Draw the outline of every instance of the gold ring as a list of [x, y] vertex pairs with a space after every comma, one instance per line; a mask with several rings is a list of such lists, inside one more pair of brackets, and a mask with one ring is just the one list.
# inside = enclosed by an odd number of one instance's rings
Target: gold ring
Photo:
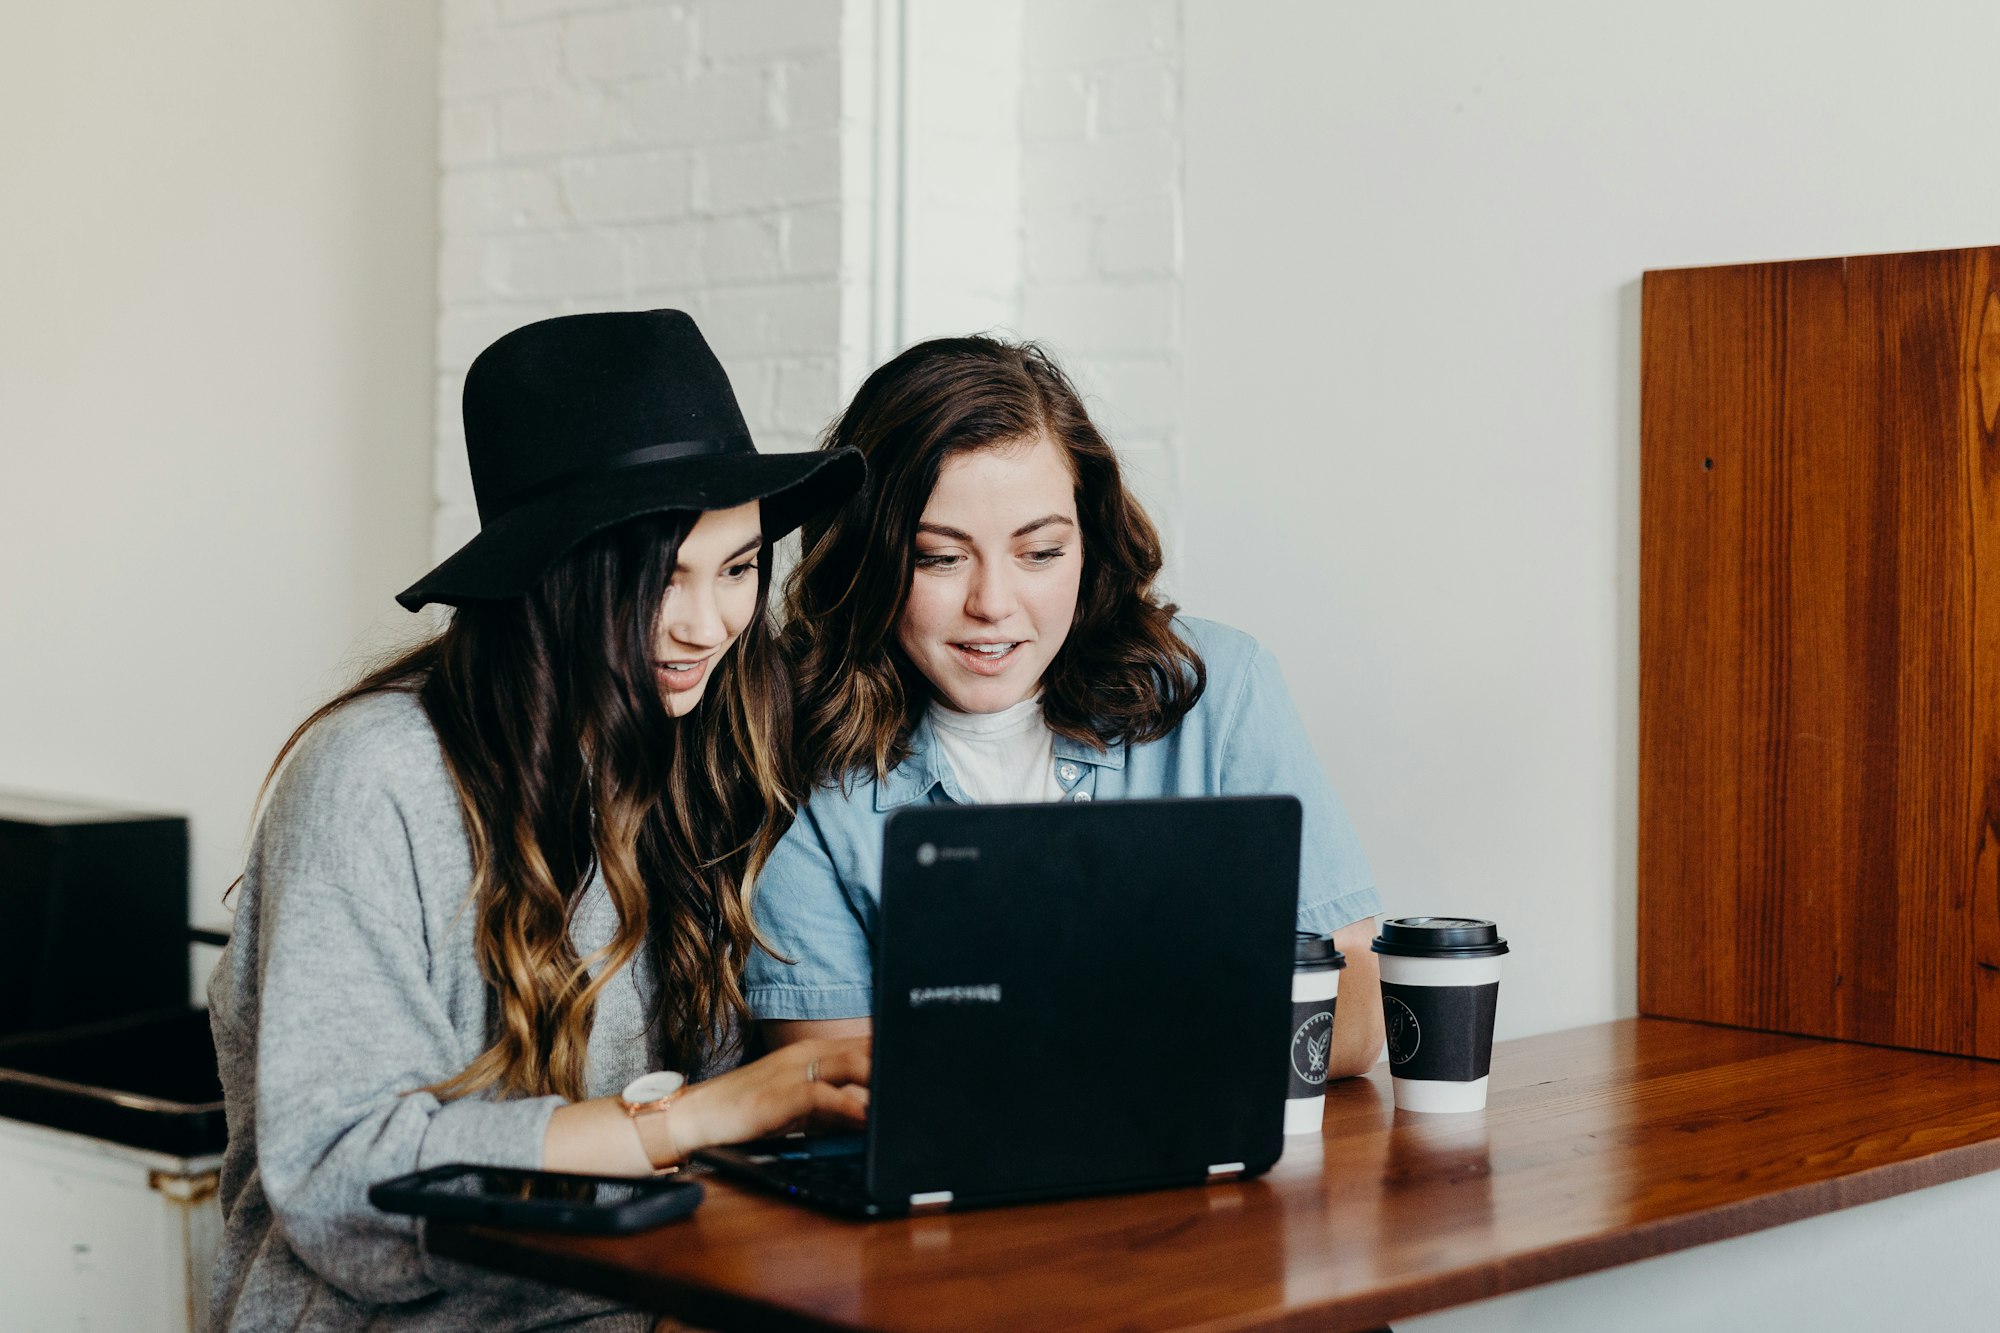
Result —
[[817, 1056], [809, 1061], [806, 1071], [806, 1082], [811, 1083], [819, 1081], [820, 1071], [820, 1060]]

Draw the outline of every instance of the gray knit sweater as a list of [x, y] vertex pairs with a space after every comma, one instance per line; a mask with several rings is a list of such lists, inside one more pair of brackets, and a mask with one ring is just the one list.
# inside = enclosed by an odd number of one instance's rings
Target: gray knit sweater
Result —
[[[209, 984], [211, 1016], [227, 1103], [228, 1141], [219, 1190], [226, 1226], [215, 1278], [213, 1328], [239, 1330], [645, 1329], [649, 1320], [603, 1301], [465, 1267], [427, 1254], [421, 1223], [375, 1210], [365, 1198], [369, 1184], [418, 1169], [458, 1161], [538, 1168], [545, 1128], [561, 1098], [440, 1100], [417, 1089], [457, 1074], [485, 1047], [488, 998], [473, 952], [469, 844], [434, 731], [414, 696], [398, 693], [353, 701], [312, 729], [277, 781], [255, 836], [239, 896], [233, 938]], [[601, 993], [589, 1046], [587, 1076], [591, 1096], [610, 1094], [650, 1065], [645, 1027], [653, 988], [651, 969], [636, 964]], [[581, 956], [609, 939], [616, 912], [600, 879], [587, 889], [571, 934]]]

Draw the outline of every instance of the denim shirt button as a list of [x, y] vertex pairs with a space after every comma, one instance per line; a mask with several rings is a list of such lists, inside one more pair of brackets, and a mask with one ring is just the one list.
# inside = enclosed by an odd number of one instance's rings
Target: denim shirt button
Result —
[[1061, 764], [1058, 771], [1061, 780], [1067, 783], [1075, 781], [1078, 775], [1078, 767], [1073, 763], [1066, 762]]
[[1078, 790], [1072, 794], [1071, 800], [1078, 802], [1089, 801], [1091, 798], [1091, 792], [1084, 790]]

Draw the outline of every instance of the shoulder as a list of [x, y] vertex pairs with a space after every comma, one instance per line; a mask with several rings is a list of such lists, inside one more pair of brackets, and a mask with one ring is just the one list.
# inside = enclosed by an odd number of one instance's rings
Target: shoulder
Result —
[[1233, 696], [1267, 653], [1258, 641], [1247, 633], [1216, 621], [1177, 615], [1172, 622], [1175, 630], [1203, 661], [1207, 679], [1203, 702], [1225, 701]]
[[1175, 617], [1175, 628], [1203, 659], [1206, 680], [1201, 697], [1183, 720], [1180, 730], [1194, 729], [1188, 734], [1217, 742], [1274, 718], [1282, 719], [1291, 708], [1289, 690], [1274, 655], [1250, 634], [1218, 622], [1189, 617]]
[[427, 825], [444, 819], [457, 826], [457, 800], [434, 728], [414, 692], [390, 691], [350, 700], [310, 727], [274, 783], [262, 826], [272, 830], [309, 828], [320, 834], [352, 833], [370, 825]]
[[444, 777], [441, 746], [428, 716], [414, 692], [398, 690], [368, 695], [347, 702], [315, 724], [302, 739], [282, 774], [284, 783], [323, 793], [333, 790], [421, 785], [432, 773]]
[[894, 810], [921, 797], [925, 785], [900, 766], [890, 774], [886, 786], [870, 770], [852, 770], [842, 779], [825, 779], [801, 798], [796, 817], [784, 840], [794, 842], [805, 841], [839, 864], [851, 864], [879, 849], [883, 826]]
[[1247, 633], [1217, 621], [1177, 614], [1171, 621], [1175, 631], [1206, 660], [1213, 658], [1241, 659], [1246, 660], [1262, 650], [1258, 641]]
[[821, 829], [842, 826], [869, 818], [874, 815], [880, 783], [872, 771], [856, 768], [843, 777], [827, 779], [813, 786], [799, 805], [800, 823], [810, 822]]

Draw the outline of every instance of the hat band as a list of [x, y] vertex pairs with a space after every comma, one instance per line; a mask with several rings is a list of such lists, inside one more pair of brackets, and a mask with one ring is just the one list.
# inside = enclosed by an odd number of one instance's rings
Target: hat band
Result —
[[[651, 463], [683, 458], [754, 452], [754, 445], [748, 435], [730, 435], [668, 442], [631, 450], [565, 470], [507, 493], [504, 499], [497, 501], [491, 517], [495, 518], [554, 492], [595, 476]], [[482, 525], [489, 520], [483, 505], [481, 511]]]

